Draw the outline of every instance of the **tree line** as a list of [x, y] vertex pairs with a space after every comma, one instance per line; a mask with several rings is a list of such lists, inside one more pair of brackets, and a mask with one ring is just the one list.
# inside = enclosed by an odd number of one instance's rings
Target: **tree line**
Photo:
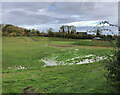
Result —
[[76, 27], [74, 26], [63, 25], [62, 27], [61, 25], [59, 32], [53, 32], [53, 29], [52, 28], [48, 29], [48, 37], [54, 37], [65, 38], [80, 39], [91, 39], [97, 37], [99, 37], [103, 39], [104, 40], [113, 40], [117, 37], [114, 35], [115, 36], [109, 35], [102, 35], [101, 32], [102, 32], [101, 29], [98, 28], [94, 31], [90, 30], [92, 31], [87, 31], [90, 32], [95, 32], [96, 34], [97, 35], [93, 35], [87, 34], [87, 32], [78, 32], [76, 31]]
[[0, 25], [2, 30], [2, 36], [33, 36], [31, 35], [35, 36], [39, 36], [40, 35], [40, 31], [39, 30], [31, 29], [25, 29], [21, 27], [15, 26], [10, 24], [2, 25], [4, 24]]
[[27, 29], [20, 27], [9, 24], [4, 25], [3, 23], [2, 25], [1, 23], [0, 28], [2, 31], [2, 36], [38, 36], [53, 37], [65, 38], [80, 39], [91, 39], [95, 37], [100, 37], [104, 39], [115, 39], [115, 36], [107, 35], [101, 35], [101, 33], [100, 29], [97, 29], [96, 31], [96, 35], [88, 35], [87, 32], [78, 32], [76, 31], [76, 27], [72, 25], [70, 26], [66, 25], [62, 25], [59, 30], [58, 32], [53, 32], [53, 28], [49, 28], [47, 31], [47, 33], [41, 32], [39, 30], [33, 29]]

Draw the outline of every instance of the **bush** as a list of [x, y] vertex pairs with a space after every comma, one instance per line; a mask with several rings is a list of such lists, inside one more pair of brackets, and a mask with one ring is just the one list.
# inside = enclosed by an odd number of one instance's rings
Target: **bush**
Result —
[[106, 77], [107, 77], [107, 78], [114, 87], [115, 85], [116, 90], [117, 88], [118, 93], [120, 93], [120, 48], [119, 50], [120, 46], [120, 38], [118, 38], [117, 43], [117, 48], [114, 49], [114, 56], [111, 58], [110, 56], [109, 60], [108, 60], [104, 62], [108, 64], [104, 65], [106, 66], [106, 68], [108, 71], [109, 72]]

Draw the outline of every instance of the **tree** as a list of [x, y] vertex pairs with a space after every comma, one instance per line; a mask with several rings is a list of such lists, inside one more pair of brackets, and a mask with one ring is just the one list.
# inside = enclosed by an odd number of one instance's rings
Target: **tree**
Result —
[[53, 29], [51, 28], [49, 28], [48, 31], [48, 36], [50, 37], [54, 37]]
[[31, 36], [31, 30], [30, 29], [26, 32], [28, 32], [27, 36]]
[[39, 33], [39, 31], [34, 29], [34, 27], [31, 32], [32, 35], [37, 36]]
[[40, 32], [41, 31], [37, 30], [36, 31], [37, 36], [40, 36]]
[[74, 35], [76, 34], [76, 27], [75, 26], [71, 26], [71, 34], [75, 34]]
[[40, 31], [39, 30], [31, 29], [33, 30], [23, 28], [21, 27], [15, 26], [10, 24], [6, 24], [6, 25], [0, 25], [1, 26], [2, 26], [2, 35], [5, 36], [29, 36], [33, 35], [36, 36], [40, 35]]
[[70, 33], [71, 27], [72, 26], [67, 26], [68, 34]]
[[63, 24], [60, 28], [62, 32], [65, 32], [65, 26]]
[[101, 32], [99, 29], [98, 29], [97, 28], [96, 35], [97, 36], [99, 37]]

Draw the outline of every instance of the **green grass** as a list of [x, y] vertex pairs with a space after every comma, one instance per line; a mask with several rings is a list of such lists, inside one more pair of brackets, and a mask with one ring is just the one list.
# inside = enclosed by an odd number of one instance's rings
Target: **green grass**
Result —
[[3, 71], [3, 93], [21, 93], [25, 87], [30, 86], [32, 86], [35, 90], [35, 92], [42, 93], [110, 93], [114, 91], [114, 89], [108, 84], [106, 79], [103, 75], [105, 72], [103, 68], [98, 64], [96, 63], [97, 64], [92, 64], [76, 65], [72, 65], [51, 67], [47, 67], [42, 69], [32, 70], [21, 70], [11, 71], [13, 70], [4, 73]]
[[[31, 37], [36, 40], [37, 40], [37, 42], [30, 39], [31, 38], [25, 37], [3, 37], [2, 42], [3, 40], [2, 51], [3, 55], [2, 56], [2, 64], [3, 68], [2, 72], [3, 76], [2, 85], [2, 92], [5, 93], [23, 93], [23, 89], [29, 86], [30, 86], [35, 89], [34, 93], [108, 93], [115, 92], [114, 88], [108, 83], [106, 78], [103, 76], [108, 73], [103, 67], [104, 67], [100, 62], [78, 65], [74, 64], [74, 65], [55, 66], [51, 66], [43, 67], [44, 63], [40, 61], [40, 59], [53, 57], [54, 56], [58, 56], [58, 60], [65, 60], [74, 57], [75, 55], [78, 56], [93, 54], [97, 55], [100, 54], [112, 54], [111, 49], [101, 48], [91, 48], [75, 47], [56, 47], [48, 46], [48, 40], [53, 41], [53, 45], [57, 43], [59, 39], [59, 43], [64, 43], [64, 45], [72, 44], [77, 40], [68, 39], [70, 40], [64, 39], [63, 40], [65, 41], [61, 41], [62, 39], [55, 38], [39, 37]], [[8, 67], [21, 66], [19, 65], [27, 67], [28, 68], [23, 70], [13, 69], [8, 69]], [[79, 50], [75, 51], [76, 48]]]
[[67, 42], [63, 41], [56, 41], [58, 42], [54, 41], [50, 41], [50, 45], [54, 45], [61, 46], [70, 46], [73, 45], [71, 44], [75, 42], [69, 41], [65, 41]]
[[2, 49], [3, 47], [2, 53], [3, 51], [2, 59], [3, 57], [3, 69], [7, 69], [7, 67], [15, 65], [17, 66], [22, 65], [33, 67], [38, 67], [38, 63], [40, 66], [41, 64], [39, 64], [39, 58], [40, 59], [53, 53], [59, 52], [59, 49], [50, 47], [47, 47], [46, 41], [47, 39], [42, 40], [39, 42], [35, 42], [33, 41], [29, 38], [24, 37], [8, 38], [10, 37], [6, 38], [6, 37], [4, 38], [3, 36], [3, 45]]
[[64, 46], [88, 46], [92, 47], [90, 46], [104, 47], [115, 47], [116, 46], [115, 41], [110, 41], [112, 42], [108, 41], [93, 41], [90, 39], [91, 40], [86, 39], [88, 40], [84, 39], [73, 39], [59, 38], [54, 38], [50, 37], [49, 39], [50, 43], [50, 45]]
[[90, 40], [92, 41], [84, 40], [79, 40], [81, 41], [77, 41], [74, 43], [72, 44], [75, 45], [88, 46], [93, 46], [106, 47], [111, 47], [115, 46], [115, 42], [103, 41], [94, 41]]

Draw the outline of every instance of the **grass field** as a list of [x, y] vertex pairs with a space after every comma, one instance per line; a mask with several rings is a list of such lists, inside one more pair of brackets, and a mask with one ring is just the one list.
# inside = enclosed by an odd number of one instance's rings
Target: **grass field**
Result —
[[106, 41], [92, 41], [91, 39], [85, 40], [87, 39], [67, 39], [63, 38], [65, 39], [59, 38], [49, 38], [50, 42], [51, 40], [51, 45], [64, 45], [62, 46], [67, 45], [67, 46], [74, 45], [87, 46], [91, 46], [104, 47], [114, 47], [115, 45], [115, 41], [110, 41], [112, 42]]
[[[110, 93], [115, 92], [115, 89], [108, 83], [106, 78], [103, 76], [108, 73], [104, 68], [103, 64], [102, 63], [103, 60], [96, 62], [84, 64], [75, 64], [69, 65], [70, 63], [74, 61], [75, 63], [80, 61], [79, 57], [89, 55], [93, 54], [92, 55], [92, 57], [101, 56], [105, 54], [113, 55], [112, 54], [112, 48], [106, 48], [103, 42], [95, 42], [94, 41], [95, 45], [90, 45], [89, 42], [93, 44], [93, 42], [89, 40], [82, 40], [66, 39], [58, 38], [36, 37], [32, 37], [32, 39], [28, 37], [3, 37], [2, 40], [2, 53], [3, 51], [2, 60], [2, 74], [3, 78], [2, 83], [2, 92], [5, 93], [24, 93], [23, 89], [30, 86], [32, 88], [27, 90], [35, 89], [32, 91], [35, 93]], [[64, 65], [58, 64], [60, 65], [49, 66], [45, 66], [45, 62], [42, 61], [42, 59], [51, 59], [54, 58], [58, 63], [60, 62], [67, 63], [69, 64]], [[72, 47], [59, 47], [60, 46], [74, 46]], [[105, 42], [110, 47], [109, 42]], [[92, 58], [90, 57], [84, 57], [84, 59], [88, 58]], [[48, 41], [50, 41], [50, 45], [48, 45]], [[25, 67], [21, 70], [20, 67]], [[73, 58], [75, 59], [73, 60], [69, 60]], [[99, 43], [99, 45], [95, 44]], [[56, 47], [57, 44], [58, 47]]]

